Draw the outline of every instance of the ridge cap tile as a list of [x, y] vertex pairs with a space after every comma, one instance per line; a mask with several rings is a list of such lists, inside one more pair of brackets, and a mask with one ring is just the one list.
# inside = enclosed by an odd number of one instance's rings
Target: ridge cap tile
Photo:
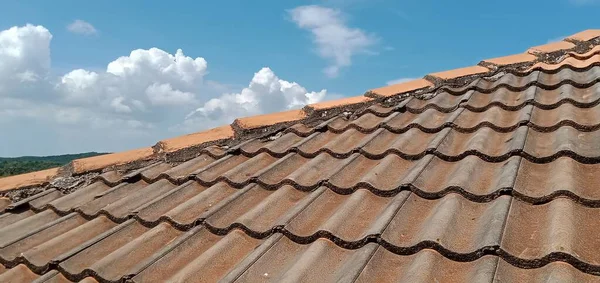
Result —
[[235, 119], [234, 126], [238, 126], [242, 129], [249, 130], [271, 126], [273, 126], [282, 123], [298, 121], [305, 119], [307, 115], [304, 110], [300, 109], [296, 110], [291, 110], [246, 117], [240, 118]]
[[73, 160], [71, 163], [73, 174], [80, 174], [88, 172], [100, 170], [110, 166], [118, 165], [122, 165], [138, 161], [148, 160], [154, 156], [154, 150], [150, 147], [141, 148], [132, 150], [85, 158]]
[[189, 134], [172, 138], [162, 140], [158, 142], [158, 146], [162, 152], [170, 153], [179, 150], [201, 145], [206, 144], [212, 142], [216, 142], [226, 140], [234, 137], [234, 131], [231, 125], [227, 125], [218, 127], [199, 132]]
[[419, 78], [421, 79], [417, 79], [409, 81], [391, 85], [386, 86], [377, 88], [370, 90], [370, 92], [377, 94], [377, 95], [387, 97], [405, 93], [434, 87], [433, 83], [423, 78]]
[[439, 72], [431, 73], [428, 75], [431, 76], [442, 79], [447, 80], [455, 79], [468, 76], [484, 74], [492, 71], [488, 68], [483, 66], [476, 65], [472, 65], [474, 66], [470, 66], [443, 71]]
[[518, 53], [520, 54], [516, 54], [499, 57], [492, 58], [483, 60], [483, 62], [489, 63], [500, 66], [504, 66], [525, 63], [533, 63], [537, 58], [536, 56], [528, 53]]
[[589, 29], [577, 33], [570, 36], [566, 37], [568, 39], [580, 41], [588, 41], [598, 37], [600, 37], [600, 29]]
[[0, 178], [0, 192], [39, 185], [41, 185], [47, 182], [58, 174], [60, 167], [54, 168], [32, 172], [23, 174]]
[[531, 47], [526, 51], [529, 53], [535, 55], [543, 53], [550, 53], [559, 51], [568, 50], [575, 48], [576, 46], [574, 43], [566, 41], [562, 40], [564, 41], [559, 41]]
[[326, 110], [353, 105], [360, 104], [374, 100], [374, 98], [369, 97], [361, 95], [359, 96], [347, 97], [339, 99], [324, 101], [312, 104], [307, 105], [306, 107], [312, 110]]

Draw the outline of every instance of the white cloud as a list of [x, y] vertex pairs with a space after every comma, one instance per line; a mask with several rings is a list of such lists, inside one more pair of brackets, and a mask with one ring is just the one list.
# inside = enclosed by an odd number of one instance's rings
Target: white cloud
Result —
[[386, 82], [387, 85], [391, 85], [398, 84], [414, 80], [416, 80], [416, 78], [399, 78], [397, 79], [391, 80]]
[[283, 80], [278, 78], [271, 69], [265, 67], [255, 74], [248, 87], [244, 88], [238, 93], [234, 93], [224, 94], [217, 98], [213, 98], [187, 116], [186, 124], [194, 124], [198, 119], [203, 120], [215, 120], [221, 123], [225, 123], [239, 117], [247, 116], [301, 107], [307, 104], [315, 103], [322, 100], [328, 91], [322, 90], [318, 92], [309, 92], [303, 87], [296, 83]]
[[347, 25], [342, 13], [338, 10], [314, 5], [309, 6], [301, 6], [288, 11], [292, 19], [297, 25], [300, 28], [308, 30], [312, 33], [314, 43], [320, 56], [331, 61], [330, 65], [324, 69], [324, 73], [330, 77], [334, 77], [338, 76], [341, 68], [351, 66], [352, 57], [360, 53], [373, 53], [368, 49], [378, 42], [377, 37], [357, 28], [352, 28]]
[[125, 98], [121, 96], [117, 97], [116, 97], [111, 100], [110, 105], [116, 112], [123, 113], [130, 113], [132, 112], [131, 108], [123, 103], [125, 100]]
[[208, 64], [204, 58], [186, 56], [181, 49], [172, 54], [157, 48], [133, 50], [128, 56], [122, 56], [107, 64], [104, 70], [75, 69], [55, 77], [50, 64], [50, 32], [42, 26], [27, 25], [0, 31], [0, 133], [12, 133], [3, 139], [0, 155], [50, 154], [63, 152], [102, 151], [116, 151], [154, 144], [158, 140], [231, 122], [238, 117], [296, 108], [319, 101], [325, 96], [326, 91], [310, 92], [298, 84], [280, 79], [269, 68], [264, 68], [255, 74], [249, 86], [236, 93], [229, 91], [224, 94], [223, 89], [232, 89], [225, 84], [206, 80]]
[[200, 57], [194, 59], [184, 55], [182, 50], [179, 48], [174, 56], [158, 48], [152, 48], [148, 50], [138, 49], [131, 52], [129, 56], [123, 56], [108, 64], [106, 72], [122, 78], [144, 78], [148, 79], [157, 78], [162, 78], [181, 81], [189, 84], [200, 81], [206, 73], [207, 63], [205, 59]]
[[84, 35], [94, 35], [98, 33], [98, 32], [95, 27], [91, 24], [85, 21], [77, 19], [73, 22], [67, 26], [67, 30], [73, 33]]
[[189, 92], [185, 92], [178, 90], [174, 90], [169, 83], [161, 84], [154, 83], [146, 89], [146, 94], [153, 105], [181, 105], [189, 103], [194, 103], [195, 98], [193, 93]]
[[50, 51], [49, 47], [52, 36], [48, 30], [44, 27], [27, 24], [26, 26], [20, 27], [13, 27], [6, 30], [0, 31], [0, 95], [6, 95], [11, 93], [16, 87], [22, 87], [22, 83], [29, 82], [36, 82], [39, 78], [46, 77], [50, 67]]

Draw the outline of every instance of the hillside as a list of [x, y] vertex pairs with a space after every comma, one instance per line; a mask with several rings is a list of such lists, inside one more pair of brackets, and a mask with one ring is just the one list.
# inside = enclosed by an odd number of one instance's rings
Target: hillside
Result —
[[101, 155], [106, 153], [89, 152], [85, 153], [48, 156], [28, 156], [9, 158], [0, 157], [0, 177], [3, 177], [31, 172], [47, 169], [64, 165], [75, 159]]

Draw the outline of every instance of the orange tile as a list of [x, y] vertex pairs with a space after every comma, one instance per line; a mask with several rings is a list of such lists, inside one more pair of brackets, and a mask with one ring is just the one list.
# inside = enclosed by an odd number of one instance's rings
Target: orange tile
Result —
[[276, 124], [281, 123], [301, 120], [307, 117], [306, 113], [302, 110], [291, 110], [289, 111], [279, 112], [270, 114], [260, 115], [249, 117], [239, 118], [234, 121], [234, 124], [244, 129], [252, 129], [259, 128]]
[[500, 66], [510, 65], [514, 64], [525, 63], [529, 63], [534, 61], [538, 58], [537, 57], [531, 54], [526, 53], [522, 53], [520, 54], [510, 55], [508, 56], [500, 57], [489, 59], [484, 60], [484, 62], [491, 63]]
[[575, 34], [568, 37], [566, 38], [570, 39], [582, 41], [588, 41], [595, 38], [600, 36], [600, 29], [590, 29]]
[[600, 53], [600, 45], [596, 46], [595, 45], [592, 49], [585, 53], [583, 53], [581, 54], [573, 51], [569, 52], [569, 54], [575, 57], [580, 58], [588, 58], [598, 53]]
[[378, 95], [385, 96], [391, 96], [395, 95], [409, 92], [421, 89], [432, 87], [435, 85], [429, 81], [425, 79], [418, 79], [410, 81], [401, 83], [373, 89], [370, 91]]
[[200, 132], [190, 134], [160, 141], [158, 145], [163, 152], [170, 153], [182, 149], [203, 144], [205, 143], [223, 140], [233, 138], [234, 134], [233, 128], [229, 125], [219, 127]]
[[580, 60], [574, 57], [568, 57], [564, 60], [559, 63], [555, 64], [551, 64], [540, 62], [531, 67], [529, 70], [541, 69], [553, 71], [558, 69], [566, 65], [572, 66], [577, 69], [583, 69], [588, 67], [593, 64], [600, 62], [600, 55], [597, 54], [593, 56], [588, 58], [589, 59]]
[[528, 49], [528, 53], [534, 54], [543, 53], [549, 53], [558, 51], [571, 49], [575, 47], [575, 44], [565, 41], [560, 41], [558, 42], [548, 43], [548, 44], [531, 47], [532, 48]]
[[57, 175], [59, 168], [50, 169], [29, 173], [13, 176], [8, 177], [0, 178], [0, 191], [4, 191], [9, 190], [38, 185], [41, 185], [47, 182], [53, 177]]
[[348, 105], [358, 104], [367, 102], [373, 100], [373, 98], [362, 96], [354, 96], [356, 97], [352, 97], [335, 100], [322, 102], [308, 105], [308, 107], [313, 109], [314, 110], [325, 110], [334, 108], [341, 107]]
[[151, 158], [154, 152], [150, 146], [145, 148], [138, 149], [122, 152], [109, 154], [74, 160], [72, 161], [73, 169], [73, 174], [79, 174], [94, 171], [100, 170], [109, 166], [117, 165], [121, 165], [129, 163], [140, 160], [147, 160]]
[[[0, 197], [0, 211], [2, 211], [13, 202], [7, 197]], [[0, 272], [1, 274], [1, 269]]]
[[429, 74], [432, 76], [437, 77], [443, 79], [453, 79], [467, 76], [472, 75], [482, 74], [486, 73], [490, 71], [489, 69], [481, 66], [469, 66], [471, 67], [466, 67], [440, 72]]

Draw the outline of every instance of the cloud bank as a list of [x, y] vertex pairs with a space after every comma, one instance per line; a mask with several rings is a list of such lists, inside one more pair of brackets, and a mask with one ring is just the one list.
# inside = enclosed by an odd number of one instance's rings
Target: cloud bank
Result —
[[11, 156], [29, 154], [47, 154], [88, 151], [114, 151], [143, 146], [148, 146], [161, 139], [229, 123], [236, 117], [259, 114], [301, 107], [324, 99], [327, 94], [327, 90], [309, 91], [297, 83], [281, 79], [269, 68], [263, 68], [253, 75], [248, 86], [237, 92], [221, 92], [224, 84], [207, 80], [208, 64], [204, 58], [187, 56], [180, 48], [172, 54], [159, 48], [137, 49], [108, 63], [104, 69], [97, 70], [75, 69], [57, 76], [51, 65], [50, 46], [52, 35], [44, 26], [28, 25], [0, 31], [0, 131], [6, 136], [0, 149], [0, 156]]

